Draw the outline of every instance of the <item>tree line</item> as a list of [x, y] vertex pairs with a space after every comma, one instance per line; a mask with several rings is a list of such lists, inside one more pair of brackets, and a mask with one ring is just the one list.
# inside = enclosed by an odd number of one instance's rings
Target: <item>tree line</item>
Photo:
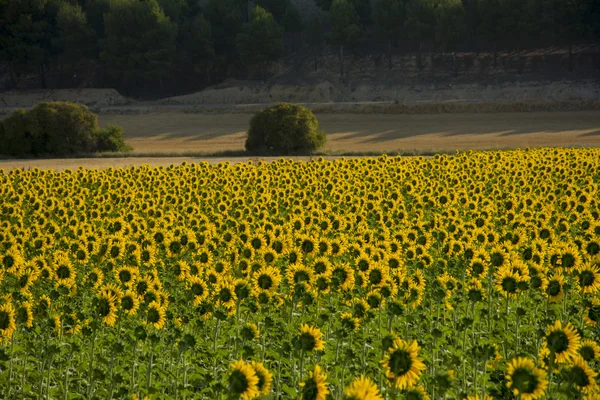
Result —
[[470, 50], [477, 51], [519, 50], [527, 46], [567, 45], [600, 39], [600, 0], [312, 0], [324, 11], [323, 16], [306, 19], [291, 0], [207, 0], [201, 6], [198, 0], [0, 0], [0, 61], [9, 74], [12, 86], [16, 86], [20, 75], [35, 72], [39, 77], [39, 87], [46, 88], [48, 70], [58, 71], [60, 87], [64, 77], [77, 66], [89, 62], [101, 67], [102, 86], [115, 87], [134, 94], [147, 85], [162, 87], [170, 86], [176, 81], [189, 83], [200, 77], [206, 82], [222, 80], [232, 71], [254, 68], [265, 76], [268, 65], [303, 46], [311, 46], [315, 55], [326, 45], [336, 47], [342, 60], [347, 52], [366, 47], [386, 48], [391, 69], [393, 49], [400, 48], [417, 52], [417, 61], [420, 66], [423, 46], [440, 51]]

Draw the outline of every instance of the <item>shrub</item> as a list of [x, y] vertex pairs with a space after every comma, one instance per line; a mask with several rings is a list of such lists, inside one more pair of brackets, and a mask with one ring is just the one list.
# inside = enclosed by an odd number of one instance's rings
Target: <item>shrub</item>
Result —
[[245, 147], [249, 151], [263, 151], [284, 154], [311, 152], [316, 150], [324, 145], [326, 141], [325, 133], [319, 130], [319, 124], [312, 111], [299, 105], [287, 103], [281, 103], [269, 107], [256, 113], [251, 120]]
[[30, 120], [27, 111], [22, 109], [16, 111], [4, 120], [0, 132], [0, 154], [16, 156], [33, 155], [38, 154], [43, 151], [43, 138], [39, 137]]
[[123, 152], [133, 150], [130, 146], [126, 145], [124, 141], [124, 134], [122, 128], [115, 126], [110, 125], [105, 129], [103, 129], [98, 132], [97, 139], [97, 151], [104, 152], [104, 151], [119, 152]]
[[84, 105], [67, 102], [48, 102], [36, 105], [28, 114], [27, 118], [31, 121], [31, 125], [35, 135], [41, 137], [45, 146], [43, 153], [61, 156], [93, 152], [96, 148], [96, 137], [99, 130], [98, 117]]
[[90, 111], [87, 106], [68, 102], [49, 102], [38, 104], [29, 111], [19, 109], [6, 119], [0, 132], [0, 143], [2, 143], [0, 154], [12, 156], [39, 156], [43, 155], [62, 156], [74, 155], [99, 151], [126, 151], [130, 148], [124, 144], [122, 129], [115, 127], [110, 127], [105, 130], [100, 129], [97, 115]]

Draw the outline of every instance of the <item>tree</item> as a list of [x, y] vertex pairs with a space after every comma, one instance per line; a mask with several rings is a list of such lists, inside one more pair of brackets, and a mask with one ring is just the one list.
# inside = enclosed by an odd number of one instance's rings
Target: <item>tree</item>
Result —
[[211, 28], [210, 24], [201, 13], [190, 21], [185, 23], [180, 31], [180, 37], [178, 43], [178, 61], [183, 67], [191, 66], [195, 72], [208, 71], [208, 68], [214, 59], [215, 55], [214, 49], [212, 41]]
[[373, 4], [373, 20], [377, 28], [376, 28], [387, 41], [388, 45], [388, 64], [390, 71], [392, 68], [392, 54], [391, 52], [392, 44], [395, 44], [402, 34], [406, 17], [405, 0], [375, 0]]
[[318, 58], [321, 54], [326, 34], [325, 20], [318, 18], [313, 18], [309, 23], [306, 28], [305, 32], [305, 39], [308, 45], [313, 48], [314, 64], [314, 68], [316, 72], [318, 69]]
[[455, 50], [457, 45], [462, 41], [465, 31], [463, 2], [460, 0], [444, 0], [435, 8], [437, 29], [437, 41], [438, 43], [444, 51], [451, 51]]
[[63, 65], [66, 64], [72, 66], [83, 60], [94, 56], [97, 44], [95, 34], [93, 30], [87, 22], [86, 16], [80, 5], [74, 5], [64, 2], [61, 5], [56, 17], [57, 23], [58, 35], [53, 44], [59, 49], [58, 57], [60, 64], [60, 87], [62, 87], [63, 75]]
[[502, 34], [501, 17], [502, 13], [500, 0], [482, 0], [480, 7], [480, 25], [477, 30], [487, 43], [488, 44], [492, 43], [493, 49], [493, 65], [495, 69], [497, 65], [498, 43], [502, 40]]
[[241, 32], [237, 38], [237, 43], [238, 51], [243, 62], [250, 64], [258, 64], [262, 66], [263, 74], [263, 78], [265, 78], [267, 65], [271, 62], [277, 60], [281, 55], [283, 48], [283, 37], [281, 29], [273, 17], [273, 15], [258, 5], [251, 12], [251, 21], [243, 27]]
[[180, 23], [187, 19], [189, 11], [189, 6], [186, 0], [158, 0], [158, 2], [165, 15], [170, 18], [171, 21], [178, 23]]
[[271, 13], [277, 22], [281, 23], [283, 17], [287, 9], [291, 4], [291, 0], [255, 0], [255, 4]]
[[436, 22], [435, 7], [434, 0], [408, 0], [406, 7], [407, 18], [405, 24], [405, 28], [411, 37], [418, 42], [417, 66], [420, 71], [422, 68], [422, 48], [423, 42], [434, 38]]
[[326, 134], [319, 129], [319, 123], [311, 110], [296, 104], [280, 103], [264, 109], [255, 114], [251, 120], [245, 147], [249, 151], [264, 151], [287, 155], [300, 152], [309, 153], [318, 149], [326, 143]]
[[583, 21], [586, 28], [589, 32], [596, 40], [600, 40], [600, 0], [588, 0], [585, 9], [585, 16]]
[[569, 53], [569, 72], [573, 72], [574, 68], [573, 61], [573, 53], [572, 48], [575, 41], [583, 37], [585, 33], [585, 26], [583, 23], [586, 13], [586, 5], [584, 0], [553, 0], [552, 4], [554, 32], [558, 39], [567, 42]]
[[40, 77], [41, 88], [46, 88], [45, 71], [45, 64], [48, 59], [53, 35], [52, 26], [53, 19], [49, 18], [48, 11], [50, 5], [47, 0], [3, 0], [0, 4], [0, 60], [5, 63], [9, 72], [13, 86], [16, 86], [16, 71], [25, 68], [36, 68]]
[[136, 87], [140, 87], [152, 80], [157, 80], [162, 84], [162, 80], [170, 74], [177, 33], [177, 28], [163, 12], [156, 0], [146, 0], [142, 2], [135, 0], [112, 0], [110, 10], [105, 16], [105, 27], [106, 37], [103, 50], [101, 54], [101, 60], [107, 75], [118, 85], [128, 90]]
[[110, 9], [110, 0], [87, 0], [84, 8], [87, 18], [89, 24], [95, 32], [96, 37], [100, 40], [104, 39], [105, 34], [104, 23], [104, 14], [108, 13]]
[[[371, 0], [349, 0], [350, 4], [354, 7], [355, 12], [359, 19], [360, 24], [364, 25], [368, 25], [371, 21]], [[315, 4], [325, 11], [330, 11], [332, 6], [335, 0], [315, 0]]]
[[243, 23], [240, 8], [237, 0], [209, 0], [203, 9], [204, 15], [211, 25], [212, 41], [214, 46], [215, 54], [221, 57], [225, 62], [229, 62], [235, 59], [236, 55], [236, 38], [240, 31]]
[[341, 76], [344, 76], [344, 48], [354, 46], [358, 41], [361, 35], [361, 29], [359, 25], [359, 20], [353, 5], [346, 0], [334, 0], [329, 13], [332, 26], [331, 38], [332, 42], [340, 48], [340, 72]]

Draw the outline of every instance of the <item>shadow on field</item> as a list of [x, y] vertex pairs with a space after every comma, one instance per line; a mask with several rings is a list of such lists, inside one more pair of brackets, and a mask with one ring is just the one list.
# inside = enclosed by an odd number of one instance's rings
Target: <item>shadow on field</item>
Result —
[[436, 135], [444, 137], [450, 137], [468, 135], [483, 135], [505, 136], [570, 132], [578, 136], [591, 136], [600, 134], [600, 114], [592, 112], [569, 113], [578, 115], [567, 118], [559, 113], [517, 113], [495, 114], [455, 114], [433, 115], [364, 115], [359, 119], [352, 115], [346, 116], [345, 120], [336, 121], [338, 116], [321, 116], [321, 126], [334, 140], [352, 141], [356, 140], [361, 143], [374, 143], [415, 137], [423, 135]]

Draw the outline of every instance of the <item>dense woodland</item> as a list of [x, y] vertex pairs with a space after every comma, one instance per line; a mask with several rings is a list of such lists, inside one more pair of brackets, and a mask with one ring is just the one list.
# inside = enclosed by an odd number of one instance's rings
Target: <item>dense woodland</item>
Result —
[[68, 79], [80, 65], [94, 65], [100, 71], [102, 87], [115, 87], [133, 96], [149, 85], [159, 89], [198, 81], [213, 83], [228, 77], [231, 71], [249, 70], [266, 72], [269, 64], [300, 49], [312, 49], [316, 54], [326, 47], [339, 53], [342, 59], [349, 53], [367, 49], [378, 49], [389, 56], [398, 51], [415, 52], [420, 65], [422, 50], [437, 51], [519, 51], [527, 47], [560, 45], [570, 49], [574, 44], [596, 41], [600, 38], [600, 0], [313, 0], [323, 10], [322, 17], [307, 17], [289, 0], [208, 0], [200, 4], [198, 0], [0, 0], [0, 62], [9, 75], [9, 86], [17, 87], [20, 76], [35, 74], [39, 77], [39, 87], [48, 87], [47, 75], [50, 69], [61, 76], [56, 85], [62, 87], [72, 84]]

